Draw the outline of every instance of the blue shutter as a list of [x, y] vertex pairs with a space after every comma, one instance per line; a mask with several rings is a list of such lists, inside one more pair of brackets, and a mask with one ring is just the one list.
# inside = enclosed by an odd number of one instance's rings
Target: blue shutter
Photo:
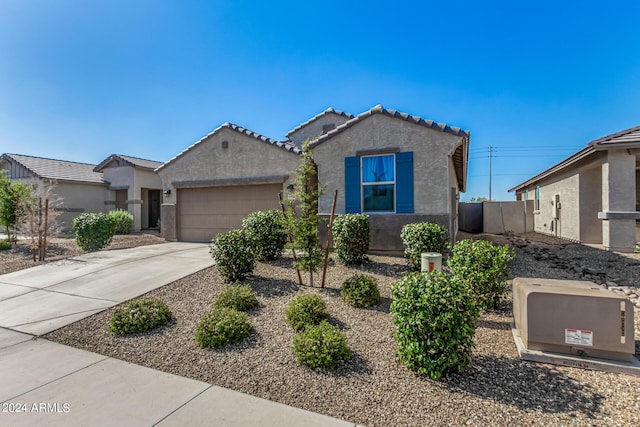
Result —
[[361, 193], [360, 170], [360, 157], [347, 157], [345, 160], [345, 213], [360, 213], [361, 209]]
[[413, 167], [413, 152], [401, 152], [396, 154], [396, 213], [414, 213], [414, 190]]

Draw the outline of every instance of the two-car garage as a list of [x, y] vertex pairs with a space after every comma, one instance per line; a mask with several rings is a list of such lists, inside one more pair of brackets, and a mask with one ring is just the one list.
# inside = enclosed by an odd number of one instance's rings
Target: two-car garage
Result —
[[260, 185], [235, 185], [214, 187], [182, 188], [177, 189], [177, 222], [178, 240], [182, 241], [203, 242], [210, 242], [212, 237], [218, 233], [240, 228], [244, 217], [252, 212], [271, 209], [279, 209], [279, 194], [282, 189], [282, 184], [264, 184]]

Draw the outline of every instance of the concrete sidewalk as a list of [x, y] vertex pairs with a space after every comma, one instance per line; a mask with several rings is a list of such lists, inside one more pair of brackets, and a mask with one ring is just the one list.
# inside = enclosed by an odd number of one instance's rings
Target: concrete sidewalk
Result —
[[110, 426], [115, 425], [138, 426], [327, 426], [346, 427], [354, 424], [156, 370], [41, 339], [38, 336], [169, 283], [213, 264], [207, 246], [200, 244], [168, 243], [125, 250], [97, 252], [0, 276], [0, 426]]

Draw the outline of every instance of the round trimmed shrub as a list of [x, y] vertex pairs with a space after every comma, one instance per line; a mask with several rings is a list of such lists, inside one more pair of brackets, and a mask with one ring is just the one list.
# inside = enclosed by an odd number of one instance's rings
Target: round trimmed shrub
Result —
[[328, 317], [325, 303], [319, 295], [310, 293], [298, 296], [290, 301], [285, 311], [285, 316], [288, 324], [296, 331], [302, 331], [308, 326], [316, 325]]
[[340, 293], [342, 298], [350, 305], [356, 307], [367, 307], [376, 304], [380, 301], [380, 295], [376, 280], [373, 277], [365, 275], [356, 275], [344, 281]]
[[109, 212], [108, 215], [114, 229], [114, 234], [119, 235], [125, 235], [130, 234], [133, 223], [133, 215], [127, 211], [122, 209], [117, 209]]
[[210, 248], [210, 252], [215, 262], [216, 268], [223, 280], [230, 283], [242, 280], [252, 273], [255, 267], [255, 256], [252, 249], [252, 242], [242, 230], [232, 230], [228, 232], [220, 233], [213, 237]]
[[322, 367], [333, 371], [343, 361], [348, 360], [351, 354], [350, 350], [347, 344], [345, 335], [337, 328], [332, 326], [325, 320], [318, 325], [310, 326], [303, 332], [294, 337], [292, 349], [293, 355], [300, 364], [304, 364], [313, 368]]
[[202, 348], [211, 347], [216, 348], [220, 348], [239, 341], [245, 338], [251, 334], [252, 329], [247, 315], [231, 308], [219, 307], [210, 311], [202, 316], [196, 328], [195, 339]]
[[500, 246], [484, 240], [462, 240], [455, 243], [452, 249], [452, 254], [447, 263], [451, 272], [467, 283], [474, 292], [480, 309], [493, 309], [498, 306], [504, 294], [505, 284], [509, 277], [508, 271], [510, 263], [515, 255], [513, 250], [509, 245]]
[[479, 311], [471, 289], [458, 277], [435, 271], [425, 273], [412, 273], [400, 279], [391, 287], [392, 299], [390, 310], [396, 330], [395, 335], [398, 347], [399, 358], [410, 370], [427, 375], [435, 381], [451, 373], [462, 372], [472, 361], [473, 340]]
[[221, 307], [231, 308], [240, 311], [247, 311], [258, 306], [259, 304], [256, 295], [252, 290], [248, 284], [244, 285], [233, 285], [223, 290], [221, 294], [219, 294], [214, 303], [214, 307], [218, 308]]
[[261, 260], [274, 260], [280, 257], [286, 245], [287, 238], [282, 211], [275, 210], [259, 211], [250, 214], [244, 218], [242, 222], [244, 231], [252, 241], [256, 259]]
[[0, 240], [0, 251], [10, 250], [12, 247], [11, 242], [8, 240], [10, 239], [2, 239], [4, 240]]
[[401, 238], [405, 248], [404, 255], [410, 267], [414, 270], [420, 270], [421, 264], [421, 254], [427, 252], [436, 252], [445, 255], [449, 246], [449, 239], [448, 230], [443, 226], [433, 223], [423, 222], [419, 223], [406, 224], [401, 230]]
[[76, 239], [76, 243], [83, 251], [90, 252], [102, 249], [110, 244], [113, 236], [114, 230], [111, 222], [107, 214], [101, 213], [85, 213], [75, 217], [72, 221], [72, 226]]
[[369, 248], [369, 216], [364, 214], [345, 214], [335, 218], [332, 227], [334, 250], [337, 260], [341, 263], [348, 266], [355, 265], [360, 265], [366, 259]]
[[147, 298], [132, 301], [116, 308], [110, 320], [109, 327], [110, 331], [117, 335], [122, 335], [142, 333], [168, 323], [172, 316], [171, 312], [164, 302], [158, 299]]

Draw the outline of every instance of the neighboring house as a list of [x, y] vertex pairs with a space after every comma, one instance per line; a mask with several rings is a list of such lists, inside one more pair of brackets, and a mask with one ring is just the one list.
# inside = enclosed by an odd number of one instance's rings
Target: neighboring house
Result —
[[509, 190], [515, 191], [517, 200], [534, 200], [534, 228], [536, 232], [552, 235], [584, 243], [602, 244], [606, 249], [623, 252], [633, 252], [639, 238], [636, 220], [640, 218], [639, 206], [640, 175], [637, 164], [640, 153], [640, 125], [590, 142], [587, 146], [559, 163]]
[[299, 147], [305, 139], [312, 140], [313, 156], [318, 167], [320, 184], [327, 184], [327, 190], [320, 200], [319, 209], [324, 215], [330, 212], [334, 189], [339, 191], [336, 214], [362, 212], [370, 214], [371, 234], [371, 250], [401, 250], [400, 229], [405, 224], [418, 221], [435, 221], [447, 227], [453, 237], [457, 230], [457, 210], [459, 194], [466, 186], [469, 132], [377, 106], [357, 116], [332, 109], [328, 109], [287, 133], [288, 141], [276, 141], [228, 123], [223, 125], [156, 170], [163, 180], [165, 196], [162, 212], [163, 234], [167, 239], [209, 241], [215, 233], [240, 227], [242, 217], [255, 210], [278, 208], [278, 195], [291, 181], [290, 175], [299, 164]]
[[[106, 212], [120, 207], [134, 214], [134, 230], [138, 231], [145, 221], [141, 216], [142, 212], [139, 200], [143, 200], [144, 189], [161, 190], [161, 182], [152, 169], [162, 164], [125, 156], [113, 155], [98, 165], [6, 153], [0, 156], [0, 168], [7, 171], [10, 179], [28, 184], [34, 182], [53, 187], [53, 193], [62, 200], [59, 208], [62, 212], [59, 218], [63, 230], [67, 231], [71, 230], [71, 219], [84, 212]], [[154, 196], [147, 190], [146, 194], [149, 199], [149, 206], [153, 205], [152, 200]], [[117, 190], [123, 190], [133, 195], [124, 197]]]
[[96, 166], [93, 171], [103, 174], [103, 180], [109, 184], [109, 190], [113, 191], [115, 196], [109, 199], [110, 209], [121, 209], [128, 210], [134, 217], [133, 229], [137, 231], [144, 229], [157, 227], [159, 222], [162, 197], [162, 182], [159, 176], [153, 171], [163, 163], [128, 156], [113, 154]]

